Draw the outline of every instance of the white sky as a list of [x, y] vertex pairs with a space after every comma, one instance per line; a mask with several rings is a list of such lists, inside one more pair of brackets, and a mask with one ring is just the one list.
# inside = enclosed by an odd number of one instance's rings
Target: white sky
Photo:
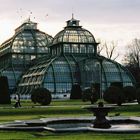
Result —
[[18, 27], [22, 22], [30, 16], [33, 21], [39, 23], [38, 28], [43, 31], [53, 36], [65, 27], [65, 21], [70, 19], [73, 12], [75, 18], [81, 20], [80, 25], [81, 25], [92, 33], [95, 37], [97, 39], [109, 41], [113, 41], [118, 42], [119, 47], [118, 48], [119, 53], [122, 55], [125, 53], [125, 45], [133, 39], [136, 38], [140, 38], [140, 20], [139, 16], [140, 10], [140, 0], [0, 0], [0, 43], [6, 40], [14, 34], [14, 29]]

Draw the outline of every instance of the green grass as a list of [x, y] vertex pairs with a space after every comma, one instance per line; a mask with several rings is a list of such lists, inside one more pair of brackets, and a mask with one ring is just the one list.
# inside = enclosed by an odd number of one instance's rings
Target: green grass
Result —
[[3, 140], [34, 140], [139, 140], [140, 138], [140, 134], [110, 134], [104, 133], [106, 134], [96, 133], [88, 132], [80, 133], [82, 132], [76, 133], [57, 133], [43, 132], [26, 132], [10, 131], [0, 131], [0, 139]]
[[[89, 103], [91, 102], [83, 102], [79, 100], [69, 100], [65, 101], [53, 101], [50, 106], [40, 108], [38, 104], [35, 105], [29, 101], [22, 101], [21, 103], [23, 107], [15, 109], [13, 106], [14, 102], [13, 101], [11, 105], [0, 105], [0, 122], [7, 122], [15, 120], [24, 120], [37, 119], [47, 117], [75, 117], [79, 117], [88, 116], [86, 117], [92, 116], [92, 114], [86, 110], [81, 108], [82, 106], [91, 104]], [[10, 139], [17, 140], [67, 140], [94, 140], [139, 140], [140, 138], [140, 134], [105, 134], [92, 132], [80, 133], [81, 132], [75, 133], [59, 133], [61, 134], [56, 133], [52, 133], [44, 131], [45, 132], [36, 132], [10, 131], [0, 131], [0, 140], [12, 140]], [[121, 116], [139, 116], [140, 118], [140, 105], [127, 105], [129, 106], [124, 105], [126, 106], [116, 107], [116, 109], [110, 113], [109, 112], [109, 116], [113, 116], [117, 113], [120, 113]]]
[[117, 112], [121, 114], [121, 116], [139, 116], [140, 118], [140, 110], [139, 112], [140, 108], [140, 105], [136, 104], [138, 105], [129, 105], [125, 106], [127, 105], [123, 106], [123, 105], [119, 107], [116, 107], [116, 109], [112, 111], [112, 113], [116, 113]]

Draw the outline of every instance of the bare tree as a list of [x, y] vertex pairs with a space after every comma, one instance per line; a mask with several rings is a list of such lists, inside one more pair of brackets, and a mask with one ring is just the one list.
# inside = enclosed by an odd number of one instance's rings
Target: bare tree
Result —
[[134, 66], [135, 67], [140, 68], [140, 39], [134, 39], [131, 44], [127, 46], [127, 51], [128, 49], [127, 55], [126, 53], [124, 60], [125, 58], [125, 63], [130, 66]]
[[124, 59], [125, 66], [127, 67], [134, 77], [137, 83], [137, 86], [140, 86], [140, 39], [134, 39], [133, 41], [132, 39], [131, 45], [130, 43], [127, 47], [127, 52]]
[[98, 45], [97, 49], [97, 53], [100, 55], [104, 48], [103, 44], [102, 46], [101, 44], [101, 40], [96, 41], [100, 44]]
[[119, 53], [116, 53], [117, 43], [116, 43], [112, 41], [109, 45], [105, 42], [105, 44], [104, 42], [102, 46], [102, 42], [99, 46], [98, 49], [98, 53], [100, 56], [100, 54], [104, 55], [108, 58], [114, 60], [115, 60], [119, 57]]

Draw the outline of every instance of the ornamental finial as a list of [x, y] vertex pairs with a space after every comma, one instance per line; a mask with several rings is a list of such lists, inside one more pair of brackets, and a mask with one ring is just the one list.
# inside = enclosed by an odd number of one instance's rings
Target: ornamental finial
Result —
[[72, 12], [72, 19], [74, 19], [74, 14]]

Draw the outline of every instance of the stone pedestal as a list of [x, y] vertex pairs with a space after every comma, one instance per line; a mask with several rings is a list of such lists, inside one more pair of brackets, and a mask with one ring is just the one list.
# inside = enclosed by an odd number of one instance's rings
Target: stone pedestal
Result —
[[96, 117], [94, 121], [93, 122], [93, 127], [96, 128], [110, 128], [111, 126], [109, 122], [106, 118], [105, 116], [107, 116], [108, 112], [106, 112], [106, 109], [101, 110], [103, 109], [101, 108], [97, 108], [99, 109], [95, 110], [94, 115]]
[[97, 106], [99, 107], [94, 106], [90, 106], [84, 107], [86, 109], [92, 112], [96, 118], [95, 119], [93, 122], [92, 126], [95, 128], [110, 128], [111, 126], [109, 122], [110, 121], [106, 119], [106, 115], [107, 116], [109, 111], [113, 109], [115, 107], [108, 106], [104, 107], [103, 104], [104, 103], [101, 103]]

